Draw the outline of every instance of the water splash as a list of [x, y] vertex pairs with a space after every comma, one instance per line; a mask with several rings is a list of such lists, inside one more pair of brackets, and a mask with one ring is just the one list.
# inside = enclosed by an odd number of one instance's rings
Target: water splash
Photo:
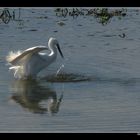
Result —
[[62, 64], [58, 70], [57, 69], [56, 76], [60, 73], [60, 71], [63, 67], [64, 69], [64, 64]]
[[70, 73], [63, 73], [61, 74], [56, 75], [58, 76], [50, 75], [44, 78], [46, 80], [49, 82], [79, 82], [86, 81], [90, 81], [93, 79], [89, 79], [91, 78], [83, 75]]

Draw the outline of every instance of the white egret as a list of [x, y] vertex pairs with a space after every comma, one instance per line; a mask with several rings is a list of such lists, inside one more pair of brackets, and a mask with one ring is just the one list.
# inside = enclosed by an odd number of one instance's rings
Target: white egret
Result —
[[[14, 70], [14, 77], [17, 78], [29, 78], [27, 77], [35, 78], [39, 72], [43, 69], [48, 66], [56, 60], [57, 54], [57, 48], [62, 58], [64, 58], [64, 57], [59, 46], [59, 45], [58, 41], [54, 38], [51, 37], [48, 42], [48, 48], [45, 46], [37, 46], [29, 48], [21, 52], [21, 51], [14, 52], [10, 52], [6, 59], [9, 64], [11, 64], [10, 70]], [[49, 48], [50, 52], [50, 54], [45, 53], [41, 53], [39, 52], [47, 49]]]

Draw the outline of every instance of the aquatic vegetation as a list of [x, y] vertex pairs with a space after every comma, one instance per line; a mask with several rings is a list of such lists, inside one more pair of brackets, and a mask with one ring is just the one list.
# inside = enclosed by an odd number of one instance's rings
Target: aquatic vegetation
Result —
[[[7, 24], [11, 21], [9, 20], [15, 20], [16, 22], [17, 19], [15, 19], [15, 10], [12, 11], [7, 8], [5, 8], [1, 10], [0, 13], [0, 19], [3, 23]], [[18, 19], [21, 19], [20, 18], [20, 7], [19, 9], [19, 14]]]
[[65, 23], [61, 21], [57, 22], [57, 24], [61, 26], [65, 25]]
[[127, 36], [125, 35], [127, 34], [123, 33], [119, 35], [119, 37], [124, 38]]
[[12, 16], [11, 15], [8, 9], [4, 9], [1, 14], [0, 17], [1, 20], [6, 24], [8, 24]]
[[94, 13], [94, 15], [99, 21], [99, 23], [103, 24], [103, 25], [108, 23], [113, 16], [120, 16], [118, 17], [122, 16], [126, 16], [126, 13], [122, 12], [125, 10], [114, 10], [110, 11], [112, 10], [109, 11], [107, 8], [104, 8], [100, 9], [96, 9]]
[[78, 17], [80, 15], [84, 15], [83, 9], [73, 8], [74, 9], [62, 8], [56, 8], [54, 11], [56, 12], [56, 16], [60, 17], [64, 17], [68, 16], [68, 15], [73, 17], [74, 18]]
[[104, 25], [108, 23], [109, 23], [110, 19], [114, 16], [118, 16], [119, 18], [120, 20], [121, 18], [119, 17], [122, 17], [126, 16], [126, 14], [127, 10], [122, 8], [121, 10], [119, 9], [111, 10], [110, 8], [110, 10], [107, 8], [100, 8], [86, 9], [82, 8], [84, 9], [80, 8], [81, 9], [75, 8], [70, 9], [66, 8], [56, 8], [54, 11], [56, 12], [56, 16], [61, 17], [72, 16], [73, 18], [77, 18], [79, 16], [94, 16], [97, 20], [100, 23]]
[[15, 21], [15, 12], [14, 10], [11, 14], [8, 8], [6, 8], [2, 10], [0, 15], [0, 19], [1, 19], [3, 23], [8, 24], [12, 18], [13, 21], [14, 19]]
[[[66, 18], [68, 16], [75, 18], [78, 18], [80, 16], [84, 16], [84, 17], [88, 16], [92, 16], [97, 19], [97, 22], [103, 24], [101, 25], [105, 25], [110, 22], [110, 19], [115, 16], [118, 16], [118, 20], [127, 15], [126, 14], [127, 10], [123, 8], [121, 9], [117, 9], [101, 8], [55, 8], [54, 11], [57, 17], [62, 17]], [[21, 8], [12, 11], [12, 9], [5, 8], [1, 10], [0, 17], [0, 21], [1, 19], [3, 23], [7, 24], [11, 21], [9, 20], [19, 21], [20, 23], [21, 17]], [[39, 19], [47, 19], [48, 17], [46, 11], [44, 16], [36, 17]], [[64, 25], [62, 21], [57, 23], [59, 24], [58, 25], [62, 26]], [[16, 18], [17, 16], [17, 20]]]

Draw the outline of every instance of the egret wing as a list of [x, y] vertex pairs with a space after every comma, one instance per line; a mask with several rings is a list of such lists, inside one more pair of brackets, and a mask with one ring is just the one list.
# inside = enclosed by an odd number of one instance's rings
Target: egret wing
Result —
[[39, 52], [44, 50], [49, 49], [45, 46], [37, 46], [27, 49], [24, 51], [19, 55], [15, 58], [8, 63], [14, 64], [21, 60], [24, 56], [31, 55]]

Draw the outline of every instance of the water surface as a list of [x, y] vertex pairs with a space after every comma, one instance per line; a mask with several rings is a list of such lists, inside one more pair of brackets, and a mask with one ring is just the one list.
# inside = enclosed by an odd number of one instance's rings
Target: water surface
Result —
[[[0, 131], [3, 132], [7, 131], [14, 132], [140, 132], [140, 126], [139, 120], [140, 116], [140, 34], [139, 30], [140, 26], [140, 10], [128, 9], [127, 16], [120, 19], [117, 17], [113, 17], [109, 23], [105, 25], [100, 24], [93, 16], [80, 16], [76, 18], [68, 17], [57, 17], [54, 11], [54, 8], [21, 8], [20, 22], [12, 20], [7, 24], [1, 23], [0, 26], [0, 88]], [[5, 57], [9, 51], [23, 50], [38, 45], [47, 45], [48, 40], [51, 36], [57, 38], [60, 44], [62, 50], [65, 57], [64, 62], [59, 55], [57, 61], [57, 62], [41, 72], [36, 80], [25, 80], [25, 81], [14, 79], [12, 72], [9, 72], [6, 64]], [[64, 64], [64, 66], [56, 76], [56, 73], [62, 64]], [[63, 21], [65, 23], [61, 26], [59, 23]], [[14, 12], [18, 12], [17, 8]], [[124, 32], [125, 37], [122, 36]]]

